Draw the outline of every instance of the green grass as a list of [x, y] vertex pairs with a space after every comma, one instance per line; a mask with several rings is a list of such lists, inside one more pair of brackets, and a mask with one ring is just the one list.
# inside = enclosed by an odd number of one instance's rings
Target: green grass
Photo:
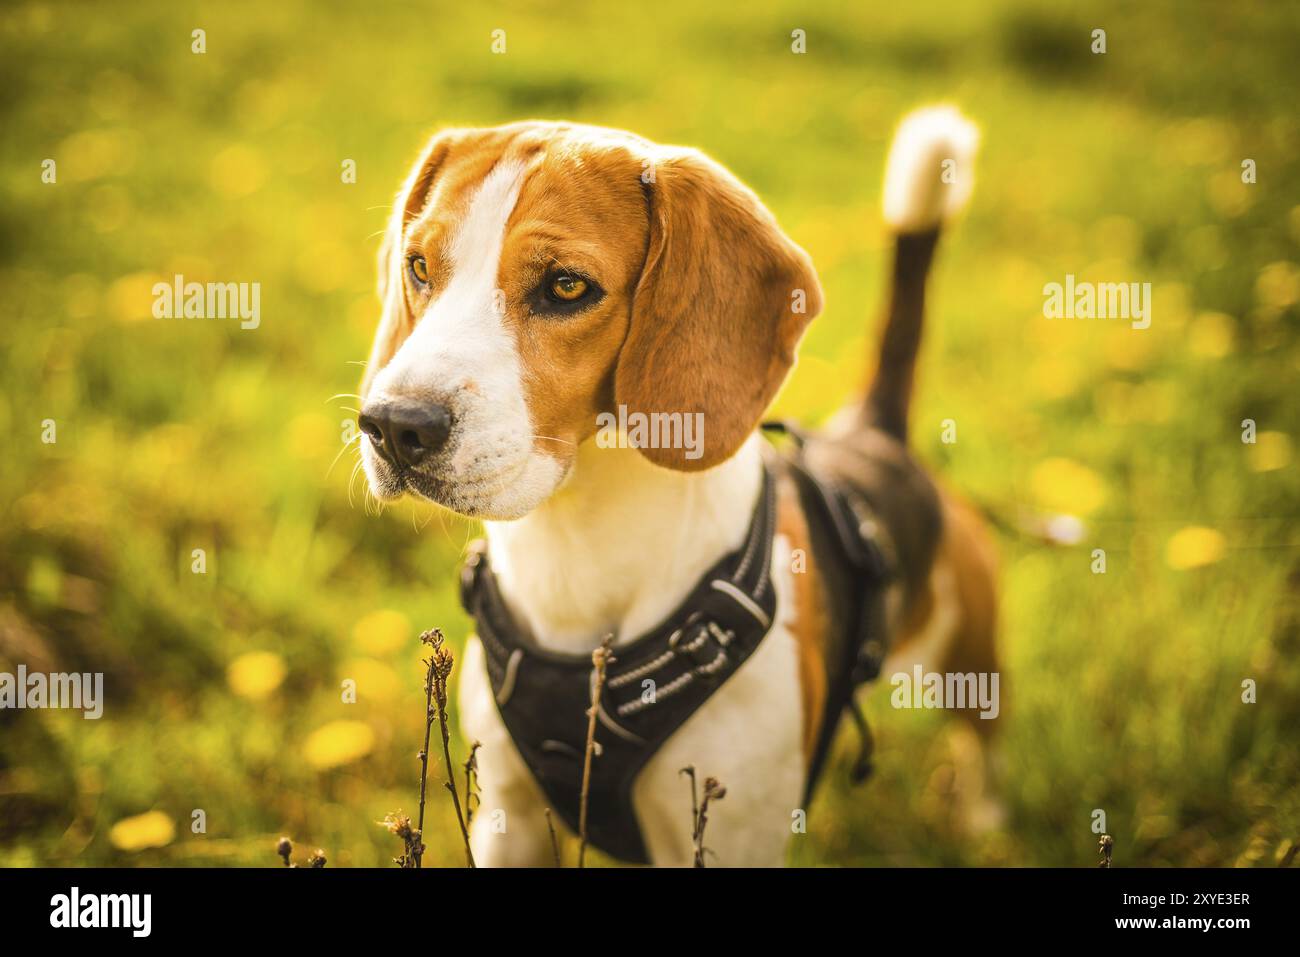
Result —
[[[401, 848], [374, 823], [399, 806], [413, 813], [422, 705], [417, 631], [439, 624], [458, 646], [469, 624], [455, 602], [455, 569], [470, 527], [423, 504], [366, 516], [347, 455], [331, 470], [354, 389], [377, 315], [372, 264], [389, 202], [426, 134], [441, 126], [566, 116], [703, 148], [751, 183], [817, 263], [828, 298], [777, 411], [816, 422], [854, 394], [864, 377], [883, 280], [878, 184], [892, 125], [909, 107], [938, 98], [958, 102], [985, 131], [973, 209], [940, 252], [916, 406], [916, 446], [948, 483], [1007, 514], [1043, 506], [1087, 511], [1089, 538], [1073, 549], [1003, 537], [1006, 831], [975, 840], [953, 825], [943, 719], [870, 700], [879, 773], [858, 790], [845, 785], [848, 739], [791, 852], [794, 864], [1092, 865], [1091, 811], [1105, 809], [1119, 865], [1271, 864], [1300, 833], [1300, 621], [1296, 466], [1300, 202], [1294, 54], [1300, 35], [1295, 6], [1261, 3], [1035, 5], [1023, 2], [803, 6], [759, 0], [732, 14], [698, 3], [529, 5], [184, 4], [11, 3], [0, 17], [5, 134], [0, 145], [1, 422], [8, 437], [0, 477], [0, 669], [105, 671], [109, 703], [97, 723], [67, 712], [0, 712], [0, 864], [276, 864], [273, 839], [283, 832], [341, 865], [383, 865]], [[1044, 320], [1041, 288], [1068, 273], [1154, 284], [1152, 328]], [[262, 283], [262, 327], [151, 320], [149, 284], [170, 275]], [[1169, 539], [1188, 525], [1217, 529], [1225, 546], [1217, 562], [1181, 571], [1167, 561]], [[161, 810], [177, 827], [163, 847], [128, 852], [109, 837], [116, 821]], [[459, 838], [447, 801], [433, 802], [427, 863], [460, 864]], [[241, 666], [273, 687], [262, 698], [236, 693], [230, 663], [259, 650]], [[352, 730], [361, 740], [330, 769], [316, 750]], [[1245, 417], [1269, 434], [1273, 460], [1239, 439]], [[1108, 54], [1088, 52], [1093, 28], [1108, 30]], [[208, 574], [190, 574], [191, 549], [207, 549]], [[789, 52], [793, 28], [808, 30], [808, 54]], [[1241, 159], [1257, 160], [1259, 183], [1240, 183]], [[1107, 550], [1107, 574], [1091, 574], [1091, 549]], [[958, 443], [939, 442], [944, 418], [958, 421]], [[43, 159], [57, 160], [58, 184], [40, 182]], [[190, 53], [192, 29], [207, 30], [207, 53]], [[1258, 704], [1240, 702], [1243, 679], [1258, 682]], [[343, 159], [357, 161], [357, 184], [339, 182]], [[57, 444], [40, 443], [42, 420], [57, 421]], [[495, 28], [506, 29], [507, 54], [489, 52]], [[190, 833], [193, 809], [206, 811], [207, 834]], [[357, 680], [358, 703], [341, 702], [344, 679]]]

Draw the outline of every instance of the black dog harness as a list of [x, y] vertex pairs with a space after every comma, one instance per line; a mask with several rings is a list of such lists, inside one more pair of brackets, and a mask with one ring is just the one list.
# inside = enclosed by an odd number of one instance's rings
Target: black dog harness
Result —
[[[636, 775], [655, 753], [756, 650], [775, 620], [776, 596], [770, 572], [776, 523], [776, 484], [780, 470], [787, 470], [798, 486], [810, 527], [835, 543], [853, 593], [840, 596], [846, 607], [832, 618], [854, 621], [828, 651], [828, 702], [809, 780], [809, 791], [821, 767], [840, 716], [850, 704], [854, 687], [878, 673], [883, 650], [878, 601], [888, 576], [882, 553], [873, 538], [861, 536], [859, 512], [842, 490], [816, 480], [802, 464], [800, 436], [794, 455], [767, 457], [760, 495], [743, 545], [712, 566], [677, 610], [651, 632], [614, 646], [599, 704], [588, 808], [588, 841], [616, 858], [639, 863], [649, 862], [631, 798]], [[589, 707], [596, 678], [590, 654], [562, 654], [544, 649], [515, 627], [501, 596], [483, 543], [477, 542], [462, 569], [461, 596], [465, 609], [475, 618], [490, 681], [501, 716], [523, 758], [556, 813], [577, 832]]]

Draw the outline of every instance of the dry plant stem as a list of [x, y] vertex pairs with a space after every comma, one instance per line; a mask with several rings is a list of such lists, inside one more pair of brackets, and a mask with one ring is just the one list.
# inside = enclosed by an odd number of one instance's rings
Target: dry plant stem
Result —
[[444, 637], [438, 628], [421, 634], [421, 640], [432, 647], [433, 694], [441, 736], [447, 779], [445, 786], [451, 794], [466, 853], [467, 867], [476, 867], [470, 844], [467, 825], [457, 790], [449, 746], [449, 723], [447, 717], [447, 683], [454, 665], [454, 659], [451, 652], [444, 644]]
[[694, 766], [687, 766], [679, 772], [688, 776], [690, 780], [692, 803], [692, 842], [694, 850], [694, 868], [705, 868], [704, 857], [706, 850], [703, 842], [705, 828], [707, 824], [707, 813], [710, 802], [723, 799], [727, 790], [713, 777], [705, 778], [703, 801], [699, 799]]
[[696, 844], [699, 828], [699, 808], [698, 793], [696, 781], [695, 767], [691, 765], [681, 769], [679, 773], [685, 775], [689, 778], [692, 798], [691, 826], [692, 845]]
[[445, 761], [448, 768], [448, 779], [445, 785], [451, 794], [461, 831], [466, 853], [467, 866], [471, 868], [476, 867], [469, 841], [468, 830], [455, 783], [454, 775], [451, 771], [451, 760], [449, 750], [449, 736], [444, 707], [440, 705], [439, 710], [439, 716]]
[[707, 850], [704, 845], [704, 834], [708, 819], [707, 815], [710, 802], [716, 800], [721, 800], [725, 795], [726, 791], [714, 777], [707, 777], [704, 783], [704, 793], [703, 798], [699, 806], [695, 848], [695, 868], [705, 868], [704, 855]]
[[592, 683], [591, 702], [588, 711], [588, 726], [584, 758], [582, 785], [581, 789], [579, 823], [580, 840], [578, 856], [578, 867], [582, 869], [585, 865], [585, 853], [588, 839], [587, 824], [591, 767], [595, 746], [595, 734], [598, 711], [604, 684], [607, 664], [611, 659], [610, 646], [614, 635], [608, 634], [592, 655], [593, 669], [595, 677]]
[[416, 830], [410, 818], [404, 815], [399, 811], [385, 815], [384, 820], [378, 823], [395, 836], [403, 840], [404, 854], [400, 857], [394, 858], [393, 862], [403, 869], [412, 869], [417, 867], [417, 859], [422, 853], [424, 848], [420, 840], [420, 833]]
[[414, 855], [414, 865], [417, 869], [422, 867], [423, 837], [427, 787], [428, 757], [431, 729], [435, 714], [432, 701], [434, 688], [435, 661], [432, 656], [425, 661], [427, 666], [426, 683], [426, 712], [425, 731], [423, 747], [420, 753], [421, 771], [417, 829], [415, 837], [417, 849]]
[[1099, 839], [1099, 849], [1102, 859], [1098, 866], [1103, 869], [1110, 869], [1112, 862], [1112, 856], [1114, 844], [1113, 836], [1103, 833]]
[[477, 769], [476, 756], [482, 742], [474, 741], [471, 747], [469, 755], [463, 765], [465, 776], [465, 785], [466, 795], [465, 800], [466, 826], [471, 825], [478, 796], [476, 785]]
[[545, 812], [554, 860], [554, 866], [558, 868], [563, 867], [562, 863], [558, 838], [553, 822], [552, 813], [550, 808], [546, 808]]
[[[293, 849], [291, 841], [286, 837], [282, 837], [277, 841], [276, 852], [282, 859], [284, 866], [293, 869], [298, 869], [300, 865], [292, 863], [291, 857]], [[327, 859], [322, 849], [317, 849], [308, 856], [306, 867], [316, 869], [326, 867]]]

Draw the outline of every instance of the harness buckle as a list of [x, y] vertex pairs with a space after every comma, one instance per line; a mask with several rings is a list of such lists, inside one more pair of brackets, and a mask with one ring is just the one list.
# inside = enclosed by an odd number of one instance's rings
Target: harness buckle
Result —
[[[713, 619], [703, 620], [693, 619], [688, 625], [674, 632], [669, 639], [669, 648], [692, 663], [691, 671], [697, 677], [704, 680], [713, 680], [728, 659], [727, 647], [734, 638], [734, 631], [721, 627]], [[684, 644], [683, 639], [688, 629], [692, 629], [692, 639]]]

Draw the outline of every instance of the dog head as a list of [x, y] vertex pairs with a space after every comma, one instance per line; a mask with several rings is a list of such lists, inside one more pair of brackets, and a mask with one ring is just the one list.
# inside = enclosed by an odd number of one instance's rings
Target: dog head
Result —
[[690, 415], [704, 427], [697, 448], [639, 446], [656, 465], [685, 470], [705, 469], [730, 457], [751, 432], [792, 366], [798, 340], [821, 306], [821, 291], [809, 257], [786, 237], [755, 195], [719, 166], [694, 150], [657, 146], [627, 133], [571, 124], [531, 122], [497, 128], [444, 131], [429, 142], [398, 195], [379, 257], [379, 290], [384, 310], [362, 382], [362, 457], [371, 489], [382, 500], [410, 491], [463, 514], [491, 519], [519, 518], [545, 501], [568, 475], [579, 444], [595, 435], [602, 413], [647, 416]]

